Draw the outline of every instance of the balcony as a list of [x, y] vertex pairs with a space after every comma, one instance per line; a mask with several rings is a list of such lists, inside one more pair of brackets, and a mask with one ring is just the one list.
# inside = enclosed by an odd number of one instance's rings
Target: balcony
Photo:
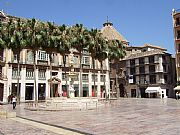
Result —
[[0, 74], [0, 80], [6, 79], [8, 77], [6, 76], [5, 76], [1, 71]]

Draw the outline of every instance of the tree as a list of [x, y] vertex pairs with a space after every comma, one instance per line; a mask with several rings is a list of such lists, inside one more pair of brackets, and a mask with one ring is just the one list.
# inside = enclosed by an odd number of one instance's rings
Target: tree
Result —
[[28, 20], [27, 21], [27, 25], [26, 23], [27, 31], [26, 35], [27, 37], [26, 36], [27, 44], [27, 48], [32, 50], [32, 51], [34, 55], [33, 57], [34, 59], [33, 65], [34, 69], [34, 83], [35, 99], [35, 103], [36, 105], [38, 100], [37, 97], [37, 89], [36, 84], [37, 86], [36, 81], [36, 51], [38, 51], [41, 46], [43, 42], [42, 33], [42, 31], [43, 33], [42, 28], [44, 28], [44, 24], [42, 22], [38, 22], [37, 20], [33, 18], [34, 19]]
[[95, 88], [96, 90], [95, 83], [95, 66], [96, 54], [98, 50], [97, 50], [100, 44], [100, 40], [101, 41], [103, 37], [102, 36], [102, 32], [101, 34], [100, 30], [95, 29], [91, 29], [89, 32], [91, 37], [90, 36], [91, 40], [90, 38], [90, 44], [88, 44], [88, 51], [90, 52], [92, 59], [93, 70], [94, 82], [94, 92], [96, 91]]
[[82, 80], [82, 55], [84, 49], [86, 49], [90, 41], [90, 36], [88, 30], [85, 28], [84, 28], [82, 24], [77, 24], [71, 28], [72, 42], [72, 48], [76, 49], [79, 53], [80, 59], [80, 78], [79, 76], [80, 84], [80, 96], [83, 96]]
[[67, 26], [63, 24], [63, 25], [58, 27], [59, 31], [59, 40], [58, 44], [59, 43], [57, 48], [57, 52], [61, 54], [62, 55], [64, 68], [66, 79], [66, 89], [68, 93], [67, 81], [66, 70], [67, 72], [66, 67], [66, 61], [67, 63], [66, 58], [66, 54], [69, 54], [70, 53], [71, 43], [70, 28], [67, 27]]
[[49, 22], [47, 22], [47, 24], [42, 30], [43, 32], [42, 33], [43, 43], [41, 45], [42, 49], [46, 51], [49, 55], [50, 65], [50, 89], [51, 95], [53, 98], [55, 93], [53, 92], [52, 81], [52, 55], [55, 51], [58, 45], [57, 38], [58, 35], [57, 28], [53, 23]]
[[2, 48], [5, 48], [5, 46], [13, 51], [14, 55], [16, 54], [17, 56], [17, 66], [18, 64], [17, 70], [18, 68], [17, 75], [17, 102], [20, 103], [20, 89], [19, 85], [20, 69], [20, 54], [23, 48], [24, 49], [26, 45], [26, 37], [25, 35], [26, 31], [25, 26], [25, 22], [18, 18], [16, 21], [11, 19], [6, 23], [1, 23], [1, 36], [0, 43]]
[[105, 98], [107, 101], [107, 90], [105, 86], [105, 75], [103, 75], [104, 72], [103, 67], [103, 61], [108, 58], [108, 41], [106, 39], [102, 38], [103, 39], [99, 39], [99, 45], [98, 45], [96, 54], [95, 58], [97, 58], [100, 63], [101, 67], [101, 71], [102, 69], [101, 73], [102, 73], [104, 80], [104, 84]]
[[[109, 41], [108, 50], [109, 50], [108, 57], [110, 61], [114, 61], [113, 62], [116, 66], [116, 70], [117, 72], [118, 71], [118, 64], [120, 60], [120, 59], [124, 58], [126, 54], [124, 45], [118, 40], [111, 40]], [[116, 71], [116, 83], [117, 94], [119, 90], [118, 89], [119, 87], [117, 75], [117, 73]]]

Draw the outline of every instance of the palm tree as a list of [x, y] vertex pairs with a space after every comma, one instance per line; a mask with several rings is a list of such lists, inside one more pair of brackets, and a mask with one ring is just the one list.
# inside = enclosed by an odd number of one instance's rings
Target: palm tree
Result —
[[91, 37], [91, 41], [89, 45], [88, 46], [88, 51], [90, 52], [92, 59], [93, 70], [94, 82], [94, 93], [96, 91], [95, 82], [95, 64], [96, 56], [95, 58], [97, 50], [97, 49], [100, 44], [100, 40], [101, 41], [103, 37], [102, 38], [102, 33], [100, 33], [100, 30], [95, 29], [91, 29], [89, 32]]
[[[102, 71], [101, 70], [102, 74], [104, 73], [103, 66], [103, 61], [108, 58], [108, 41], [105, 39], [103, 38], [99, 40], [99, 47], [98, 45], [97, 50], [95, 58], [97, 58], [100, 63]], [[105, 86], [105, 75], [103, 75], [104, 84], [105, 98], [107, 101], [107, 90]]]
[[19, 104], [20, 102], [20, 93], [19, 89], [20, 89], [19, 85], [20, 69], [20, 54], [22, 50], [26, 47], [26, 41], [25, 36], [26, 38], [25, 33], [26, 31], [25, 26], [25, 22], [23, 21], [21, 21], [20, 17], [19, 19], [18, 17], [17, 22], [13, 22], [14, 27], [13, 25], [14, 29], [15, 27], [13, 35], [11, 35], [11, 42], [8, 46], [8, 48], [9, 48], [13, 51], [14, 55], [16, 52], [17, 56], [17, 63], [18, 69], [17, 73], [18, 71], [17, 86], [17, 100]]
[[26, 44], [25, 33], [26, 31], [25, 26], [25, 22], [19, 18], [15, 21], [14, 22], [11, 18], [7, 23], [2, 23], [1, 26], [1, 36], [0, 43], [3, 48], [5, 47], [5, 46], [13, 51], [13, 53], [17, 55], [18, 74], [17, 77], [17, 102], [20, 103], [20, 93], [19, 88], [20, 66], [20, 52], [25, 48]]
[[[108, 49], [109, 49], [108, 57], [110, 61], [114, 61], [113, 62], [116, 66], [116, 71], [118, 71], [118, 64], [120, 59], [124, 58], [126, 54], [124, 45], [118, 40], [113, 40], [109, 41], [109, 43]], [[119, 92], [118, 88], [119, 86], [118, 82], [117, 73], [116, 74], [116, 83], [117, 95], [119, 95], [118, 91]]]
[[36, 84], [37, 86], [36, 81], [36, 51], [38, 51], [41, 46], [43, 42], [42, 35], [42, 29], [44, 26], [44, 24], [40, 22], [39, 22], [35, 19], [34, 18], [32, 19], [27, 21], [27, 35], [26, 33], [27, 37], [27, 48], [32, 50], [32, 51], [34, 55], [33, 57], [34, 59], [33, 65], [34, 69], [34, 83], [35, 99], [35, 103], [36, 105], [38, 100], [37, 97], [37, 89]]
[[50, 65], [50, 87], [51, 97], [54, 97], [54, 94], [52, 84], [52, 55], [55, 51], [57, 47], [58, 43], [57, 42], [57, 38], [58, 34], [57, 36], [58, 32], [57, 34], [57, 28], [53, 23], [49, 22], [47, 22], [47, 26], [45, 26], [43, 33], [43, 44], [41, 45], [42, 49], [46, 51], [49, 55]]
[[90, 36], [88, 30], [85, 28], [84, 28], [82, 24], [77, 24], [71, 28], [72, 40], [72, 48], [76, 49], [79, 53], [80, 57], [80, 78], [79, 76], [80, 84], [80, 96], [83, 96], [82, 79], [82, 63], [81, 65], [82, 57], [82, 53], [85, 48], [87, 48], [88, 45], [90, 41]]
[[56, 51], [62, 55], [64, 68], [66, 79], [66, 90], [68, 94], [67, 80], [66, 71], [67, 71], [66, 68], [66, 61], [67, 63], [66, 58], [66, 54], [69, 54], [70, 53], [71, 43], [70, 28], [69, 29], [66, 25], [62, 24], [64, 25], [58, 27], [59, 31], [59, 35], [60, 35], [58, 39], [59, 39], [59, 43], [58, 41], [59, 44]]

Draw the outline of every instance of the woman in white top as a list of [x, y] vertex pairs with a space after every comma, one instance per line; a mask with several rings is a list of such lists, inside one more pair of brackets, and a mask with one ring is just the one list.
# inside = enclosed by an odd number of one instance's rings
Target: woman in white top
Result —
[[16, 107], [16, 98], [17, 97], [13, 96], [12, 101], [13, 105], [13, 109], [17, 108]]

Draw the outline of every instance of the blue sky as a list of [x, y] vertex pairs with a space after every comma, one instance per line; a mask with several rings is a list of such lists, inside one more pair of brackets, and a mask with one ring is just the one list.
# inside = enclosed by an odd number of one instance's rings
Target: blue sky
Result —
[[172, 19], [171, 12], [173, 8], [176, 9], [180, 9], [180, 0], [0, 0], [0, 10], [4, 10], [8, 14], [20, 17], [29, 18], [36, 18], [45, 21], [51, 21], [57, 24], [61, 24], [72, 25], [77, 23], [81, 23], [88, 28], [96, 28], [101, 29], [103, 24], [107, 20], [107, 16], [109, 16], [109, 21], [111, 21], [116, 29], [130, 42], [130, 45], [143, 45], [144, 43], [148, 43], [160, 46], [164, 48], [167, 48], [170, 53], [174, 54], [174, 45], [173, 36]]

